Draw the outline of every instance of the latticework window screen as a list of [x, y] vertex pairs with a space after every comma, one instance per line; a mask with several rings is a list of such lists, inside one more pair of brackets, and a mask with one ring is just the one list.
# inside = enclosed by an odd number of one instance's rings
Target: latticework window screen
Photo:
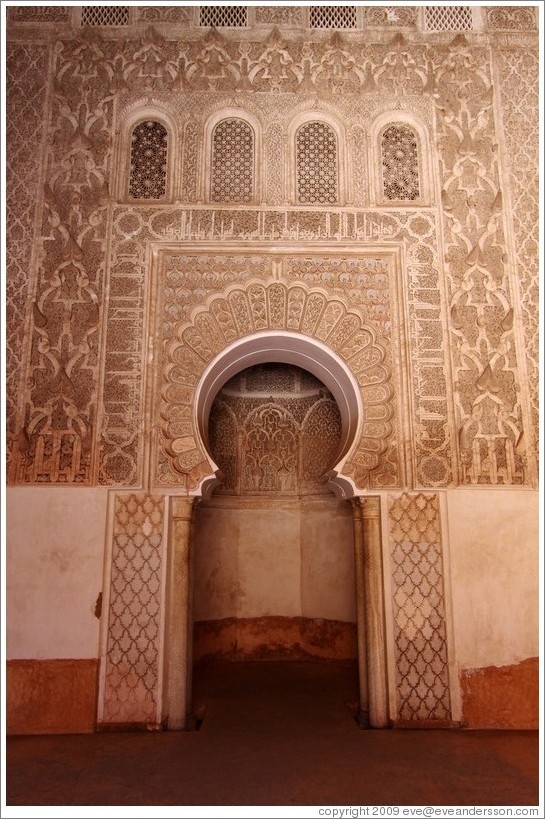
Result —
[[214, 129], [212, 137], [212, 157], [210, 198], [212, 202], [235, 203], [247, 203], [252, 201], [254, 185], [254, 132], [250, 125], [243, 120], [235, 118], [229, 118], [218, 123]]
[[356, 6], [337, 6], [333, 7], [323, 6], [314, 6], [310, 8], [310, 28], [336, 28], [340, 29], [351, 28], [355, 28], [357, 24]]
[[296, 135], [296, 162], [297, 202], [304, 204], [331, 204], [338, 203], [339, 198], [338, 189], [338, 151], [336, 134], [330, 126], [322, 122], [307, 122], [299, 128]]
[[131, 143], [129, 186], [129, 194], [136, 199], [164, 199], [166, 192], [168, 132], [160, 122], [154, 121], [146, 121], [139, 124], [133, 129]]
[[202, 27], [206, 26], [223, 27], [246, 27], [248, 23], [247, 7], [243, 6], [208, 6], [199, 8], [199, 25]]
[[417, 200], [420, 196], [419, 164], [418, 157], [418, 142], [416, 134], [412, 128], [402, 123], [394, 123], [384, 129], [381, 139], [381, 156], [383, 195], [386, 200]]
[[81, 16], [81, 25], [90, 26], [121, 26], [129, 24], [129, 6], [92, 6], [90, 7], [82, 7]]
[[472, 11], [471, 7], [463, 6], [443, 6], [439, 7], [425, 7], [424, 11], [425, 17], [425, 28], [430, 31], [457, 30], [467, 30], [472, 29]]

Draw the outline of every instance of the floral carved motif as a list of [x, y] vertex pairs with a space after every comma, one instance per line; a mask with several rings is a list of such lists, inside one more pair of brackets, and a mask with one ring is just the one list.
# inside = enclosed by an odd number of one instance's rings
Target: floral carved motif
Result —
[[499, 174], [493, 116], [493, 90], [485, 53], [469, 47], [463, 36], [458, 36], [449, 47], [436, 50], [435, 89], [438, 120], [438, 144], [442, 181], [442, 208], [445, 230], [445, 254], [450, 307], [451, 349], [454, 371], [456, 416], [462, 484], [516, 484], [525, 482], [528, 466], [523, 440], [524, 423], [514, 327], [513, 293], [505, 263], [505, 240], [503, 230], [504, 206]]
[[[380, 471], [382, 457], [387, 450], [392, 431], [393, 403], [392, 374], [384, 363], [386, 356], [373, 328], [364, 324], [358, 313], [347, 309], [343, 303], [330, 298], [321, 290], [310, 290], [305, 285], [255, 281], [243, 289], [236, 286], [213, 298], [206, 309], [199, 309], [189, 323], [183, 323], [176, 328], [176, 337], [167, 344], [163, 370], [160, 416], [162, 421], [159, 447], [168, 455], [168, 471], [156, 477], [160, 483], [178, 481], [183, 474], [190, 488], [195, 487], [204, 476], [212, 474], [207, 454], [201, 449], [199, 433], [191, 428], [192, 408], [195, 385], [209, 362], [230, 343], [234, 335], [236, 339], [265, 329], [282, 329], [301, 333], [326, 343], [345, 361], [359, 383], [365, 414], [358, 449], [342, 470], [360, 486], [373, 485], [373, 471]], [[180, 435], [180, 421], [186, 420]]]
[[536, 308], [539, 299], [538, 256], [539, 237], [538, 232], [538, 170], [539, 166], [538, 145], [539, 123], [538, 89], [536, 79], [538, 75], [538, 56], [536, 52], [510, 49], [498, 51], [495, 58], [501, 77], [501, 97], [503, 124], [506, 143], [506, 157], [511, 193], [511, 206], [509, 210], [515, 238], [516, 281], [525, 337], [524, 353], [519, 362], [526, 366], [531, 420], [530, 451], [539, 452], [539, 317]]
[[52, 139], [48, 152], [48, 171], [45, 183], [40, 259], [33, 305], [27, 387], [24, 394], [26, 407], [19, 437], [19, 449], [14, 478], [21, 482], [93, 482], [91, 458], [97, 410], [100, 308], [105, 259], [103, 255], [109, 198], [108, 183], [111, 141], [112, 97], [104, 86], [113, 76], [114, 44], [105, 44], [97, 37], [90, 35], [86, 40], [57, 44], [51, 122]]
[[[39, 195], [38, 183], [41, 171], [40, 157], [45, 133], [44, 110], [46, 95], [45, 75], [49, 53], [48, 47], [33, 45], [15, 44], [8, 47], [6, 63], [7, 79], [7, 137], [10, 147], [7, 157], [8, 167], [6, 244], [7, 248], [6, 285], [6, 342], [9, 353], [6, 358], [6, 436], [8, 460], [8, 473], [17, 456], [16, 445], [24, 450], [29, 445], [28, 436], [18, 425], [21, 381], [24, 374], [24, 335], [28, 316], [29, 302], [35, 281], [32, 260], [36, 206]], [[18, 441], [20, 432], [23, 437]]]

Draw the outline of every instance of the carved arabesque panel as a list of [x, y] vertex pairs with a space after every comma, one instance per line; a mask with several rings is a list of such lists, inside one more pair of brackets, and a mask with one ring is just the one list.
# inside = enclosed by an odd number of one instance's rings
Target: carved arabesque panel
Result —
[[99, 324], [106, 234], [112, 115], [112, 92], [103, 86], [113, 79], [116, 46], [91, 34], [82, 41], [58, 42], [55, 47], [54, 90], [51, 106], [51, 137], [47, 152], [48, 169], [44, 189], [45, 204], [40, 247], [40, 261], [32, 310], [32, 324], [26, 386], [23, 396], [26, 408], [21, 423], [19, 454], [13, 476], [18, 482], [93, 482], [91, 461], [96, 418], [99, 365]]
[[[501, 79], [501, 98], [503, 130], [505, 138], [505, 160], [508, 168], [511, 199], [509, 213], [515, 236], [515, 259], [516, 275], [515, 279], [524, 330], [524, 359], [527, 372], [528, 396], [530, 404], [532, 436], [528, 436], [530, 448], [534, 453], [539, 453], [539, 315], [537, 307], [539, 300], [539, 215], [538, 200], [539, 129], [538, 78], [539, 61], [537, 51], [508, 49], [496, 51], [495, 60]], [[523, 8], [504, 11], [525, 11]]]
[[[234, 338], [240, 338], [258, 331], [283, 329], [301, 333], [324, 342], [343, 358], [359, 383], [365, 414], [357, 449], [342, 470], [360, 486], [375, 485], [375, 480], [383, 481], [382, 471], [393, 431], [392, 421], [395, 414], [393, 400], [392, 371], [386, 362], [389, 339], [379, 339], [376, 328], [363, 322], [360, 314], [323, 290], [310, 289], [304, 284], [262, 280], [248, 283], [245, 287], [234, 286], [208, 300], [208, 306], [193, 313], [190, 321], [178, 324], [169, 340], [163, 336], [162, 343], [166, 344], [161, 376], [161, 432], [156, 459], [156, 480], [159, 485], [178, 483], [183, 478], [192, 489], [211, 469], [207, 455], [201, 448], [197, 431], [191, 428], [195, 385], [209, 362]], [[393, 484], [399, 480], [399, 463], [396, 455], [389, 467]]]
[[290, 365], [278, 364], [261, 364], [248, 369], [231, 379], [220, 391], [211, 408], [209, 424], [210, 452], [221, 471], [221, 484], [214, 492], [221, 494], [312, 494], [325, 491], [326, 473], [334, 466], [340, 443], [341, 419], [336, 403], [326, 387], [312, 375]]
[[503, 202], [494, 129], [493, 106], [494, 95], [487, 50], [470, 47], [461, 35], [450, 44], [436, 49], [434, 62], [438, 120], [438, 144], [441, 174], [446, 267], [450, 316], [451, 350], [461, 481], [466, 484], [522, 484], [528, 480], [528, 464], [523, 442], [524, 421], [514, 325], [513, 294], [506, 265], [506, 245], [503, 230]]
[[128, 494], [115, 496], [114, 522], [104, 689], [102, 722], [128, 724], [161, 721], [158, 713], [161, 633], [161, 598], [162, 544], [164, 524], [164, 496], [144, 494]]
[[401, 720], [447, 720], [451, 718], [450, 696], [443, 582], [443, 564], [438, 495], [415, 494], [406, 493], [398, 497], [389, 496], [389, 531], [394, 632], [394, 658], [397, 710], [397, 718]]
[[[17, 43], [8, 45], [6, 57], [6, 123], [8, 183], [6, 189], [6, 247], [7, 251], [5, 287], [6, 313], [6, 345], [8, 352], [6, 359], [6, 438], [9, 475], [11, 465], [16, 456], [14, 449], [18, 445], [24, 452], [29, 444], [26, 431], [18, 441], [21, 422], [19, 418], [21, 383], [25, 376], [24, 347], [24, 336], [27, 325], [29, 301], [35, 285], [35, 269], [32, 262], [36, 209], [39, 198], [39, 184], [45, 127], [45, 104], [47, 88], [46, 73], [50, 47]], [[9, 9], [18, 12], [25, 9]]]

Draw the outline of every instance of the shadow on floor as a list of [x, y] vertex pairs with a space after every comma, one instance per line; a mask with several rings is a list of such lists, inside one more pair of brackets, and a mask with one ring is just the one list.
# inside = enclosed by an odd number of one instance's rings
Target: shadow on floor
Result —
[[217, 663], [195, 669], [194, 704], [204, 717], [200, 730], [192, 732], [99, 733], [91, 735], [12, 737], [6, 740], [7, 805], [209, 806], [340, 805], [474, 805], [533, 806], [538, 804], [538, 731], [361, 730], [353, 718], [358, 694], [355, 668], [330, 664], [290, 662], [257, 662], [253, 663]]

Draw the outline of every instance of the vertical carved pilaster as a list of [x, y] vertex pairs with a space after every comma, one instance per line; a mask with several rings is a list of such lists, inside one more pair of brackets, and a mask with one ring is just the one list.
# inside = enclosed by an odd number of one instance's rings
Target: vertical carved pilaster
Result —
[[360, 499], [362, 507], [363, 563], [363, 573], [365, 600], [365, 613], [369, 699], [369, 718], [370, 726], [376, 728], [388, 726], [388, 704], [386, 670], [384, 612], [384, 601], [382, 579], [382, 563], [380, 513], [380, 500], [377, 496]]
[[191, 706], [191, 667], [192, 591], [190, 535], [193, 498], [177, 497], [171, 500], [170, 550], [169, 561], [167, 615], [167, 672], [165, 680], [167, 724], [168, 730], [181, 730], [186, 729]]
[[364, 587], [364, 568], [362, 506], [360, 498], [354, 498], [351, 503], [353, 516], [355, 580], [356, 590], [356, 611], [358, 654], [359, 693], [359, 705], [358, 721], [362, 728], [369, 724], [369, 707], [368, 674], [366, 650], [365, 592]]

